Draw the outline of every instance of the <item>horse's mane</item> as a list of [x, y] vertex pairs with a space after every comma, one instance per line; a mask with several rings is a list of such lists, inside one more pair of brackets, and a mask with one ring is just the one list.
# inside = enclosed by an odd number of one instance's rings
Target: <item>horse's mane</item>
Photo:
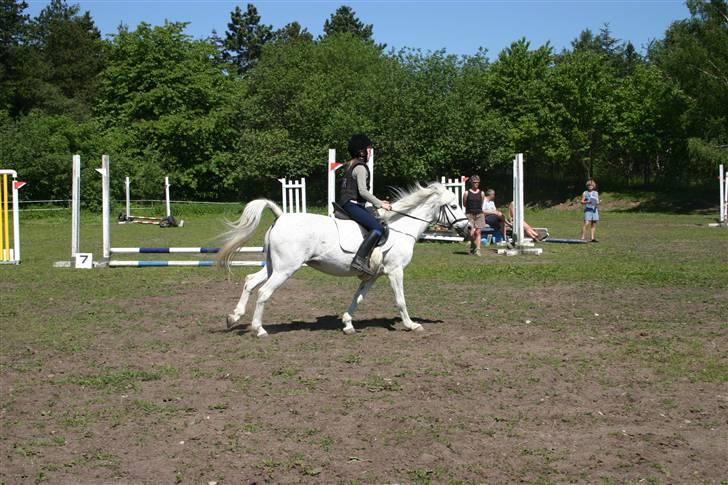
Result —
[[[392, 205], [396, 211], [408, 213], [426, 203], [431, 196], [440, 192], [445, 189], [443, 185], [437, 182], [428, 184], [425, 188], [418, 182], [406, 189], [398, 188], [394, 188], [395, 196]], [[383, 221], [387, 222], [399, 215], [395, 212], [385, 211], [385, 214], [381, 217]]]

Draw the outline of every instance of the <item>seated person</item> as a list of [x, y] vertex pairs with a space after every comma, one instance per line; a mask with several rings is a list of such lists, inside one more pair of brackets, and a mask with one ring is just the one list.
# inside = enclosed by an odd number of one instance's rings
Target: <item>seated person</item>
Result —
[[485, 217], [485, 221], [487, 225], [497, 231], [502, 233], [504, 237], [506, 228], [505, 221], [503, 214], [496, 208], [494, 200], [496, 195], [493, 189], [486, 190], [483, 205], [483, 213]]
[[[536, 241], [542, 241], [548, 237], [548, 232], [540, 233], [537, 231], [524, 220], [523, 223], [524, 235]], [[512, 201], [509, 205], [509, 215], [506, 224], [512, 228], [513, 223], [514, 207], [514, 202]]]

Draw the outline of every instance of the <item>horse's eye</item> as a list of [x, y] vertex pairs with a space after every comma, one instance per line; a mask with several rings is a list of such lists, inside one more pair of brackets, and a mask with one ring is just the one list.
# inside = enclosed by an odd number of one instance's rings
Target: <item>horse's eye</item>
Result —
[[454, 203], [449, 206], [453, 209], [457, 209], [458, 205], [457, 207], [457, 204]]

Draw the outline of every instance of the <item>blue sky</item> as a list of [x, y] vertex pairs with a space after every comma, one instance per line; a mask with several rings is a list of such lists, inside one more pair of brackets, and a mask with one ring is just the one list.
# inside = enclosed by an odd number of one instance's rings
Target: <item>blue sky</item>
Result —
[[[279, 27], [296, 20], [315, 35], [320, 35], [325, 20], [342, 4], [350, 5], [363, 22], [374, 25], [374, 40], [395, 48], [409, 47], [430, 50], [444, 49], [453, 54], [473, 54], [481, 47], [487, 48], [489, 57], [493, 58], [513, 41], [525, 36], [535, 47], [548, 41], [559, 50], [568, 46], [581, 30], [589, 28], [596, 32], [607, 22], [615, 37], [632, 42], [638, 50], [643, 50], [650, 40], [662, 37], [666, 29], [672, 21], [688, 17], [689, 13], [683, 0], [503, 0], [405, 1], [401, 0], [337, 1], [309, 1], [270, 0], [254, 2], [264, 23]], [[112, 34], [122, 22], [133, 28], [141, 21], [160, 26], [165, 20], [189, 22], [188, 33], [196, 37], [207, 37], [214, 28], [220, 35], [225, 32], [231, 11], [239, 4], [243, 9], [247, 3], [224, 0], [87, 0], [79, 1], [67, 0], [69, 4], [79, 3], [83, 11], [89, 11], [103, 34]], [[29, 5], [28, 13], [36, 16], [48, 1], [26, 0]]]

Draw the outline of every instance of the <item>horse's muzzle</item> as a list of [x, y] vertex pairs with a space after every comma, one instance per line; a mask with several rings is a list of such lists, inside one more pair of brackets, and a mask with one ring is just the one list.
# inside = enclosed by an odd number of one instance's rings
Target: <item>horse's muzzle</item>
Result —
[[472, 227], [469, 223], [463, 226], [456, 226], [455, 229], [458, 234], [463, 237], [465, 241], [469, 241], [471, 237], [472, 229]]

